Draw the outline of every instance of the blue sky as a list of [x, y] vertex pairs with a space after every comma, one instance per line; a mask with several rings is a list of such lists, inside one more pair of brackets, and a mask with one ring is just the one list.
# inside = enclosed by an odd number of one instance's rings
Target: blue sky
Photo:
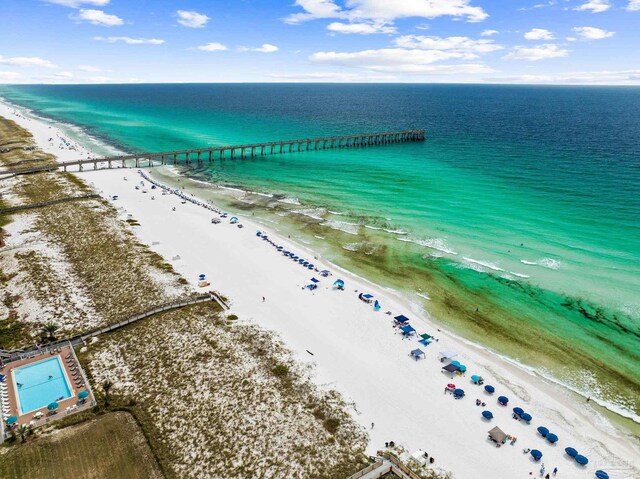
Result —
[[605, 84], [640, 85], [640, 0], [170, 0], [0, 0], [0, 83], [209, 82], [267, 82], [290, 81], [351, 82], [459, 82]]

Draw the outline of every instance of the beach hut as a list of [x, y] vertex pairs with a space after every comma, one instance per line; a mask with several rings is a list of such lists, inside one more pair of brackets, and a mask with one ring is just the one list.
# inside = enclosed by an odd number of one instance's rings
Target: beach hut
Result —
[[579, 454], [575, 456], [575, 461], [579, 464], [584, 466], [584, 465], [588, 464], [589, 460], [584, 456]]
[[488, 438], [497, 443], [503, 443], [505, 440], [506, 442], [507, 434], [503, 432], [498, 426], [495, 427], [488, 431], [489, 436], [490, 437]]
[[495, 388], [491, 385], [486, 385], [484, 388], [487, 393], [492, 394], [495, 392]]
[[595, 473], [596, 478], [599, 479], [609, 479], [609, 475], [604, 471], [600, 470], [597, 470]]
[[338, 279], [333, 283], [333, 287], [336, 289], [340, 290], [344, 290], [345, 286], [344, 280]]
[[557, 442], [558, 441], [558, 437], [557, 435], [553, 433], [548, 433], [550, 434], [547, 434], [546, 438], [549, 442], [553, 444]]
[[533, 457], [536, 462], [540, 460], [541, 459], [543, 455], [539, 450], [535, 449], [534, 449], [530, 451], [531, 456]]
[[543, 437], [546, 437], [548, 433], [549, 435], [549, 430], [545, 427], [541, 426], [537, 428], [538, 433]]
[[441, 368], [444, 370], [451, 373], [454, 373], [459, 370], [458, 366], [451, 364], [449, 364]]
[[517, 416], [521, 416], [524, 412], [524, 410], [523, 409], [519, 407], [515, 407], [514, 409], [513, 407], [513, 413], [517, 415]]
[[6, 424], [10, 426], [16, 424], [18, 420], [18, 417], [16, 416], [11, 416], [6, 419]]
[[404, 337], [408, 337], [416, 334], [416, 330], [411, 326], [410, 325], [406, 325], [400, 328]]
[[567, 455], [573, 458], [575, 458], [578, 454], [577, 450], [571, 447], [564, 448]]
[[499, 398], [498, 396], [498, 403], [504, 406], [506, 406], [507, 405], [509, 401], [508, 397], [504, 396], [500, 396]]
[[416, 349], [411, 351], [410, 355], [417, 361], [418, 360], [426, 357], [425, 352], [418, 348]]
[[461, 398], [465, 396], [465, 394], [464, 390], [457, 388], [459, 389], [455, 389], [453, 392], [454, 397], [459, 398]]
[[520, 415], [520, 418], [524, 421], [528, 423], [532, 420], [532, 416], [528, 413], [524, 412], [524, 413]]
[[492, 412], [486, 410], [482, 412], [482, 415], [484, 418], [489, 420], [493, 418], [493, 416]]

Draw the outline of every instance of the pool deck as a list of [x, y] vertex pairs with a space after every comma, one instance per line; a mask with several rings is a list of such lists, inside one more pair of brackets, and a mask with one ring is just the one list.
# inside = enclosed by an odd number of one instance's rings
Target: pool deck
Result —
[[[27, 425], [31, 423], [34, 426], [38, 426], [53, 420], [64, 417], [69, 413], [85, 407], [93, 403], [93, 398], [91, 390], [85, 382], [86, 378], [80, 366], [74, 351], [72, 347], [62, 347], [60, 352], [53, 354], [48, 352], [34, 356], [30, 358], [13, 362], [5, 366], [0, 372], [6, 376], [6, 380], [9, 406], [9, 410], [3, 407], [3, 414], [14, 415], [18, 416], [18, 420], [17, 425]], [[55, 414], [48, 410], [46, 405], [41, 408], [24, 414], [20, 414], [17, 397], [17, 393], [14, 379], [13, 370], [31, 364], [55, 357], [59, 357], [71, 390], [72, 397], [59, 401], [58, 400], [59, 408]], [[91, 393], [82, 406], [78, 408], [78, 393], [86, 388]], [[82, 380], [78, 383], [73, 378], [73, 373], [71, 369], [71, 364], [77, 364]], [[43, 413], [42, 417], [36, 420], [34, 417], [39, 412]], [[70, 364], [67, 359], [67, 355], [74, 361]], [[9, 429], [5, 424], [5, 430]]]

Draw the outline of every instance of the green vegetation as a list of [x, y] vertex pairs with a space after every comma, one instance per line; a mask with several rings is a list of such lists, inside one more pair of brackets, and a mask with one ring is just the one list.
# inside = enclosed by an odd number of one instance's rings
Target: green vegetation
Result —
[[30, 440], [25, 430], [26, 443], [17, 443], [1, 453], [0, 468], [0, 476], [4, 479], [19, 479], [27, 477], [31, 479], [49, 479], [54, 477], [60, 479], [97, 478], [130, 479], [149, 479], [162, 478], [161, 472], [135, 420], [128, 413], [118, 412], [103, 415], [90, 421]]

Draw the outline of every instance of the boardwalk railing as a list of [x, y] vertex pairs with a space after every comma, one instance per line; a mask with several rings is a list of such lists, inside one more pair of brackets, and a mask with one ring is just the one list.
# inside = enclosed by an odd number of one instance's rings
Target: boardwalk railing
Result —
[[0, 350], [0, 365], [27, 358], [66, 346], [74, 347], [83, 344], [87, 338], [114, 331], [146, 318], [162, 312], [178, 309], [186, 306], [210, 301], [214, 301], [220, 305], [222, 309], [227, 310], [228, 306], [217, 293], [212, 292], [198, 296], [186, 298], [177, 302], [163, 304], [114, 324], [94, 329], [78, 335], [44, 345], [35, 345], [29, 348], [9, 351]]
[[172, 164], [197, 165], [218, 160], [263, 156], [267, 155], [339, 148], [347, 148], [373, 146], [399, 143], [424, 141], [426, 137], [425, 130], [419, 129], [326, 137], [224, 146], [194, 149], [141, 153], [101, 158], [85, 159], [29, 167], [15, 168], [0, 170], [0, 176], [10, 176], [47, 171], [55, 171], [61, 168], [65, 171], [70, 167], [77, 167], [81, 172], [84, 165], [93, 165], [93, 169], [98, 169], [98, 164], [106, 164], [106, 168], [121, 167], [151, 167], [155, 164], [163, 165]]
[[96, 194], [87, 194], [85, 195], [75, 196], [62, 198], [45, 202], [34, 203], [26, 205], [21, 205], [0, 209], [0, 215], [13, 213], [24, 210], [40, 208], [43, 207], [62, 203], [75, 201], [87, 199], [100, 198], [100, 195]]

